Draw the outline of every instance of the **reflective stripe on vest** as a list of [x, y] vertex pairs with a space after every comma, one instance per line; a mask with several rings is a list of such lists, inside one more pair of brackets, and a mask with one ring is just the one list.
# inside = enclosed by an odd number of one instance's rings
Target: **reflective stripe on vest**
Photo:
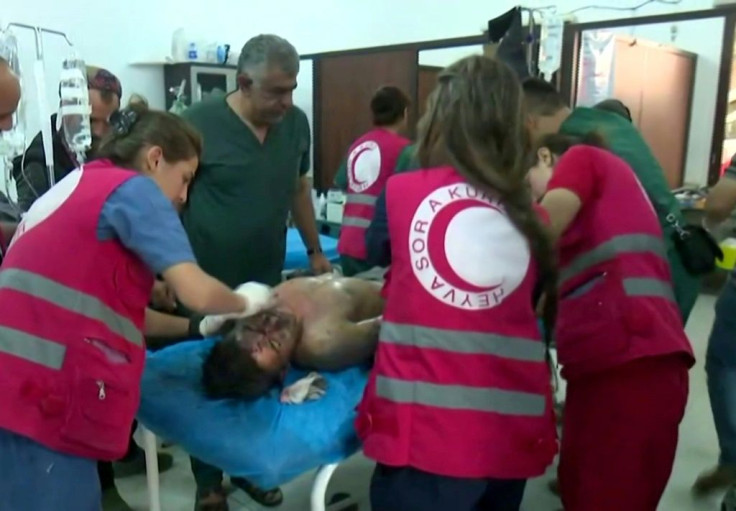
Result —
[[363, 205], [374, 206], [377, 201], [377, 197], [373, 195], [368, 194], [354, 193], [348, 193], [346, 200], [346, 206], [350, 204]]
[[560, 274], [560, 282], [563, 282], [583, 272], [591, 267], [604, 262], [612, 260], [618, 255], [625, 253], [652, 253], [666, 260], [666, 247], [662, 239], [654, 236], [639, 234], [617, 236], [580, 255], [564, 268]]
[[12, 268], [0, 272], [0, 289], [11, 289], [49, 302], [61, 308], [103, 323], [112, 331], [134, 345], [143, 347], [143, 336], [141, 331], [135, 326], [131, 320], [116, 312], [96, 297], [71, 288], [47, 278], [28, 271]]
[[522, 361], [541, 362], [545, 361], [545, 348], [542, 342], [520, 338], [488, 333], [448, 330], [425, 327], [398, 324], [384, 321], [381, 326], [380, 335], [380, 341], [392, 344], [412, 346], [427, 349], [437, 349], [462, 354], [494, 355], [503, 358]]
[[364, 218], [348, 216], [343, 218], [342, 222], [342, 226], [354, 227], [365, 228], [367, 229], [370, 225], [370, 220]]
[[63, 365], [66, 349], [64, 345], [14, 329], [0, 326], [0, 353], [6, 353], [23, 359], [58, 371]]
[[401, 380], [382, 376], [377, 376], [376, 381], [376, 392], [379, 397], [401, 404], [410, 404], [430, 406], [452, 410], [468, 410], [509, 415], [540, 417], [544, 415], [547, 404], [546, 397], [542, 395], [491, 388], [483, 388], [454, 385], [442, 385], [423, 382]]
[[[614, 260], [617, 256], [629, 253], [651, 253], [667, 262], [666, 247], [663, 240], [655, 236], [643, 234], [633, 234], [617, 236], [580, 255], [564, 268], [560, 274], [560, 282], [563, 283], [598, 264]], [[661, 279], [651, 278], [623, 278], [623, 286], [627, 296], [650, 297], [656, 297], [674, 301], [674, 292], [670, 283]], [[581, 296], [593, 287], [595, 279], [574, 291], [568, 297]]]
[[[377, 199], [375, 195], [356, 193], [351, 193], [347, 195], [345, 207], [346, 209], [349, 205], [370, 206], [375, 206]], [[370, 224], [370, 220], [362, 217], [348, 215], [343, 217], [342, 224], [343, 226], [367, 229]]]

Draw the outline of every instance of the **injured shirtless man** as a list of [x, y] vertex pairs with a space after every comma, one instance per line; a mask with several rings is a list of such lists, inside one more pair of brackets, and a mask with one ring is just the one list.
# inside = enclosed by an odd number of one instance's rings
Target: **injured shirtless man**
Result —
[[[334, 275], [324, 275], [317, 277], [301, 277], [285, 281], [273, 289], [274, 305], [256, 315], [226, 322], [219, 332], [224, 338], [214, 346], [203, 366], [203, 386], [211, 398], [237, 398], [254, 399], [268, 392], [272, 387], [281, 383], [290, 363], [304, 369], [335, 371], [364, 363], [372, 357], [376, 349], [383, 305], [380, 283]], [[282, 395], [282, 401], [289, 401], [288, 396]]]

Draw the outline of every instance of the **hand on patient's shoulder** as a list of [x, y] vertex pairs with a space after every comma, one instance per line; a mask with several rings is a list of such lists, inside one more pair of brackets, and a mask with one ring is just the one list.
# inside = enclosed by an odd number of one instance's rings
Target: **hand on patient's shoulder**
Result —
[[273, 289], [269, 286], [256, 282], [247, 282], [237, 287], [235, 292], [245, 298], [246, 302], [246, 310], [238, 317], [244, 317], [253, 315], [257, 313], [271, 305], [273, 300]]
[[300, 404], [306, 401], [318, 400], [325, 395], [327, 388], [327, 380], [317, 372], [311, 372], [306, 377], [302, 378], [291, 385], [283, 389], [280, 399], [281, 403], [290, 404]]

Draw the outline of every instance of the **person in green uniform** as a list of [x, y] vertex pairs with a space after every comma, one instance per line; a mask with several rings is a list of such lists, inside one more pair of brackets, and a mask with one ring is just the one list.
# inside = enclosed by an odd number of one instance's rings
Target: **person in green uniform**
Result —
[[[182, 213], [182, 220], [199, 265], [222, 282], [234, 287], [242, 282], [256, 281], [274, 286], [280, 282], [286, 247], [286, 223], [290, 211], [304, 242], [312, 271], [317, 274], [331, 271], [331, 266], [321, 250], [311, 196], [311, 183], [306, 175], [310, 166], [310, 133], [306, 114], [294, 105], [292, 97], [299, 68], [299, 54], [289, 42], [275, 35], [259, 35], [249, 40], [242, 49], [237, 70], [237, 90], [227, 95], [214, 96], [187, 109], [182, 115], [197, 128], [203, 136], [204, 148], [197, 176], [190, 188], [188, 203]], [[222, 487], [222, 471], [192, 458], [192, 468], [197, 484], [197, 509], [203, 511], [227, 511], [226, 495]], [[234, 478], [232, 482], [264, 506], [280, 505], [283, 497], [279, 489], [263, 491], [244, 479]]]
[[592, 108], [579, 107], [572, 110], [558, 91], [550, 84], [540, 79], [532, 78], [524, 81], [523, 85], [526, 99], [531, 134], [533, 142], [548, 134], [557, 132], [578, 137], [596, 131], [605, 139], [611, 151], [626, 161], [634, 171], [655, 209], [664, 233], [675, 291], [676, 300], [684, 323], [686, 323], [699, 294], [699, 280], [686, 270], [673, 242], [673, 229], [667, 220], [667, 215], [673, 215], [678, 222], [685, 223], [679, 204], [670, 189], [661, 166], [640, 133], [623, 112], [609, 109], [609, 102]]

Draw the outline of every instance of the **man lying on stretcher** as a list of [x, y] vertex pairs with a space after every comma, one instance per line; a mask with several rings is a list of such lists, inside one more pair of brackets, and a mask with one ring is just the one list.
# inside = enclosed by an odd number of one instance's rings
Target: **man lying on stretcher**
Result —
[[361, 364], [372, 357], [376, 349], [383, 305], [380, 283], [333, 275], [324, 275], [317, 277], [302, 277], [286, 281], [274, 288], [274, 305], [256, 315], [226, 322], [219, 332], [224, 338], [214, 346], [203, 366], [203, 383], [206, 393], [213, 398], [238, 398], [253, 399], [259, 397], [281, 382], [290, 363], [305, 369], [335, 371]]

